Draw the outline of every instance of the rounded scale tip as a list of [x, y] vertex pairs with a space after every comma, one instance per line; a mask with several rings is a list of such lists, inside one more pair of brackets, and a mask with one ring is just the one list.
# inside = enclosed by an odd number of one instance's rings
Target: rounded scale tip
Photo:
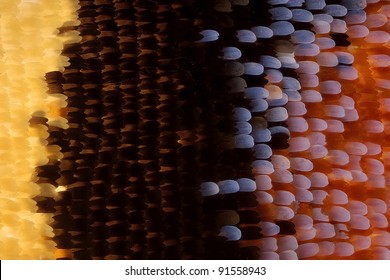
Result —
[[293, 180], [292, 174], [289, 170], [281, 169], [275, 169], [274, 173], [271, 175], [272, 179], [273, 182], [278, 183], [283, 183], [288, 184], [292, 182]]
[[327, 126], [326, 131], [330, 133], [343, 133], [345, 129], [344, 128], [344, 123], [342, 121], [338, 120], [326, 120]]
[[286, 108], [289, 116], [302, 116], [306, 114], [308, 112], [304, 103], [300, 101], [293, 101], [295, 102], [290, 102], [286, 104]]
[[351, 243], [347, 242], [336, 242], [335, 245], [335, 253], [333, 253], [337, 256], [343, 257], [347, 257], [353, 255], [355, 251], [353, 246]]
[[335, 228], [331, 223], [327, 223], [328, 222], [324, 223], [316, 223], [315, 222], [314, 227], [316, 230], [316, 238], [321, 239], [333, 238], [336, 235]]
[[370, 158], [365, 158], [363, 162], [364, 164], [365, 169], [367, 173], [368, 174], [379, 175], [383, 175], [385, 170], [384, 164], [379, 160]]
[[309, 150], [310, 158], [313, 159], [318, 159], [323, 158], [328, 155], [328, 150], [325, 146], [321, 145], [312, 145]]
[[286, 21], [278, 21], [271, 23], [272, 24], [268, 27], [274, 32], [272, 33], [276, 36], [286, 36], [291, 34], [295, 31], [294, 27], [290, 22]]
[[333, 190], [329, 190], [329, 199], [332, 204], [344, 205], [348, 203], [348, 196], [344, 191], [336, 189], [331, 189]]
[[316, 231], [313, 227], [308, 229], [304, 229], [300, 227], [297, 227], [295, 228], [296, 232], [295, 236], [298, 242], [307, 241], [314, 239], [316, 234]]
[[367, 1], [365, 0], [342, 0], [341, 3], [343, 6], [349, 10], [355, 11], [353, 10], [361, 10], [367, 7]]
[[310, 143], [309, 139], [305, 137], [292, 137], [289, 142], [289, 149], [288, 147], [289, 152], [300, 152], [305, 151], [309, 149], [311, 144]]
[[368, 211], [371, 213], [380, 213], [385, 214], [387, 211], [387, 206], [385, 202], [381, 199], [377, 198], [369, 198], [367, 199], [366, 199], [365, 203], [368, 207]]
[[303, 9], [295, 9], [293, 10], [292, 11], [292, 21], [299, 22], [306, 22], [304, 23], [311, 22], [313, 19], [313, 15], [309, 10]]
[[275, 57], [267, 55], [262, 55], [260, 58], [260, 62], [264, 67], [269, 68], [277, 69], [281, 68], [281, 62]]
[[361, 24], [365, 22], [367, 17], [366, 14], [367, 13], [363, 10], [357, 10], [353, 11], [349, 11], [345, 17], [345, 20], [348, 25], [359, 24]]
[[382, 14], [378, 13], [374, 13], [376, 14], [369, 14], [366, 19], [365, 24], [369, 29], [380, 27], [387, 23], [388, 20], [386, 16]]
[[347, 12], [347, 8], [341, 5], [335, 4], [328, 4], [330, 5], [326, 5], [325, 9], [324, 7], [324, 12], [325, 12], [333, 17], [342, 17], [346, 15], [348, 11]]
[[344, 64], [352, 64], [354, 61], [354, 56], [352, 54], [345, 52], [341, 51], [337, 51], [335, 52], [334, 52], [338, 59], [339, 63]]
[[252, 136], [250, 135], [244, 134], [234, 135], [234, 147], [240, 149], [244, 149], [253, 148], [254, 144], [254, 140]]
[[270, 147], [266, 144], [256, 144], [254, 147], [254, 154], [257, 159], [267, 159], [271, 157], [272, 155], [272, 151], [271, 147]]
[[326, 6], [326, 2], [323, 0], [306, 0], [305, 3], [306, 8], [310, 10], [322, 10]]
[[261, 252], [275, 252], [277, 249], [277, 242], [276, 238], [272, 237], [266, 237], [261, 239], [260, 239], [258, 247]]
[[234, 47], [225, 47], [222, 52], [223, 52], [223, 54], [222, 58], [225, 60], [235, 60], [240, 58], [242, 54], [241, 55], [241, 51], [238, 48]]
[[343, 166], [349, 163], [349, 155], [345, 152], [341, 150], [330, 150], [329, 149], [327, 158], [332, 164], [337, 165]]
[[264, 72], [264, 68], [261, 64], [253, 62], [247, 62], [243, 64], [244, 66], [244, 74], [249, 75], [260, 75]]
[[274, 197], [274, 203], [280, 205], [286, 205], [286, 206], [290, 205], [295, 201], [295, 197], [291, 192], [287, 191], [276, 191]]
[[295, 237], [290, 235], [286, 235], [288, 236], [282, 236], [277, 239], [278, 250], [281, 251], [285, 251], [290, 250], [295, 251], [298, 247], [298, 243]]
[[291, 117], [287, 120], [287, 124], [290, 131], [295, 132], [302, 132], [300, 133], [307, 131], [309, 127], [308, 122], [302, 117]]
[[268, 175], [273, 173], [274, 171], [274, 169], [272, 163], [266, 160], [256, 160], [252, 162], [252, 168], [253, 168], [255, 173], [261, 175]]
[[272, 108], [267, 111], [265, 116], [269, 122], [279, 122], [286, 121], [288, 118], [288, 114], [287, 110], [283, 107], [274, 107], [276, 108]]
[[[256, 201], [261, 205], [269, 204], [273, 203], [273, 196], [265, 191], [258, 191], [255, 193], [256, 197]], [[257, 186], [257, 190], [262, 189], [271, 189], [271, 187], [269, 187], [265, 188], [265, 185], [257, 184], [258, 180], [256, 180]], [[259, 175], [262, 176], [266, 176], [264, 175]]]
[[319, 252], [317, 255], [317, 256], [324, 257], [333, 255], [335, 251], [335, 246], [334, 242], [328, 241], [320, 241], [322, 242], [318, 242], [319, 248]]
[[362, 25], [351, 25], [353, 26], [349, 26], [347, 32], [346, 32], [349, 37], [352, 38], [363, 38], [367, 36], [370, 32], [368, 28], [366, 26]]
[[299, 61], [299, 67], [297, 70], [298, 73], [307, 74], [317, 74], [319, 71], [319, 67], [318, 63], [317, 63], [313, 61]]
[[376, 55], [372, 55], [368, 56], [368, 60], [369, 62], [372, 67], [389, 67], [390, 65], [390, 56], [385, 54], [374, 54]]
[[319, 253], [319, 247], [317, 243], [304, 243], [299, 245], [296, 251], [297, 255], [299, 259], [303, 259], [313, 257]]
[[368, 209], [366, 204], [363, 202], [355, 200], [350, 200], [352, 201], [349, 201], [346, 207], [351, 214], [365, 215], [368, 213]]
[[356, 235], [352, 235], [349, 240], [354, 247], [355, 251], [359, 251], [369, 249], [371, 246], [371, 238], [368, 236]]
[[269, 9], [268, 10], [268, 11], [271, 15], [272, 20], [276, 21], [277, 20], [290, 20], [292, 17], [292, 13], [290, 9], [280, 6], [282, 7], [277, 7]]
[[241, 107], [237, 107], [233, 109], [233, 116], [234, 120], [239, 121], [248, 121], [252, 118], [251, 113], [248, 109]]
[[312, 43], [310, 44], [300, 44], [296, 46], [295, 53], [296, 56], [312, 57], [317, 56], [320, 52], [319, 46], [313, 43]]
[[374, 31], [370, 31], [368, 35], [365, 37], [365, 41], [372, 44], [383, 44], [387, 43], [390, 39], [390, 36], [388, 32], [379, 30], [372, 30]]
[[219, 33], [216, 31], [211, 29], [207, 29], [200, 32], [200, 34], [204, 37], [197, 42], [210, 42], [218, 40], [219, 36]]
[[372, 227], [377, 228], [387, 228], [388, 226], [388, 221], [385, 215], [384, 215], [380, 213], [371, 213], [369, 216], [370, 222], [372, 226]]
[[313, 26], [312, 30], [317, 34], [329, 34], [329, 33], [331, 29], [330, 23], [324, 20], [322, 20], [314, 19], [311, 23]]
[[270, 83], [280, 83], [283, 79], [283, 74], [279, 70], [273, 69], [267, 69], [269, 70], [265, 70], [266, 77], [265, 75], [266, 80]]
[[318, 118], [308, 118], [307, 120], [310, 130], [315, 131], [322, 131], [326, 130], [328, 126], [326, 121], [322, 119]]
[[291, 220], [295, 215], [294, 211], [289, 207], [285, 206], [276, 206], [275, 215], [275, 219], [280, 220]]
[[334, 206], [331, 207], [328, 214], [329, 218], [331, 221], [340, 222], [349, 222], [351, 218], [351, 214], [350, 213], [346, 208], [339, 206], [334, 205]]
[[336, 55], [334, 53], [330, 52], [322, 52], [316, 56], [317, 63], [321, 66], [326, 67], [334, 67], [338, 65], [338, 59]]
[[255, 36], [260, 39], [265, 39], [273, 37], [274, 34], [273, 33], [272, 29], [268, 28], [270, 27], [262, 26], [258, 26], [251, 28], [251, 30], [255, 35]]
[[250, 30], [238, 30], [236, 35], [239, 42], [248, 43], [253, 43], [257, 41], [257, 38], [254, 32]]
[[306, 175], [298, 174], [294, 174], [293, 177], [293, 181], [292, 183], [295, 188], [300, 189], [308, 189], [311, 187], [311, 183], [310, 179], [305, 176]]
[[312, 188], [313, 187], [316, 187], [323, 188], [329, 185], [329, 183], [328, 176], [325, 174], [321, 172], [312, 172], [308, 177], [311, 183]]
[[328, 117], [333, 118], [341, 118], [345, 117], [345, 110], [342, 106], [338, 105], [325, 105], [324, 108], [324, 112]]
[[340, 19], [334, 19], [330, 24], [331, 32], [336, 33], [346, 33], [347, 29], [347, 26], [345, 21]]
[[333, 95], [338, 94], [341, 92], [341, 84], [337, 81], [332, 80], [328, 80], [326, 81], [320, 82], [320, 92], [323, 94], [329, 94]]
[[353, 214], [352, 216], [351, 214], [351, 219], [349, 222], [349, 224], [352, 229], [361, 230], [366, 230], [370, 229], [370, 222], [368, 218], [362, 215], [357, 214]]
[[240, 178], [236, 180], [239, 186], [239, 191], [242, 192], [252, 192], [256, 191], [257, 188], [256, 183], [254, 180], [247, 178]]
[[226, 194], [235, 193], [239, 191], [239, 184], [234, 180], [225, 180], [217, 182], [218, 188], [219, 186], [220, 194]]
[[321, 93], [315, 90], [305, 90], [301, 92], [302, 100], [303, 102], [308, 103], [315, 103], [322, 102], [322, 97]]
[[237, 241], [241, 239], [241, 233], [240, 229], [234, 226], [224, 226], [220, 229], [219, 236], [225, 237], [228, 241]]
[[272, 137], [271, 138], [271, 133], [269, 129], [265, 128], [255, 128], [252, 133], [253, 138], [256, 143], [261, 143], [268, 142], [270, 141]]
[[314, 198], [312, 193], [306, 189], [296, 189], [295, 192], [295, 196], [297, 201], [299, 202], [310, 203], [312, 202]]
[[296, 226], [297, 227], [308, 230], [312, 228], [313, 228], [313, 220], [309, 215], [303, 214], [297, 214], [296, 216], [295, 214], [294, 220], [293, 220]]
[[[256, 189], [258, 190], [262, 190], [264, 191], [272, 189], [272, 183], [271, 178], [267, 175], [256, 175], [255, 177], [256, 185]], [[268, 196], [266, 197], [268, 202], [269, 195], [270, 197], [271, 195], [271, 199], [269, 203], [271, 203], [273, 200], [272, 195], [269, 194], [265, 192], [264, 192], [265, 193], [264, 195], [268, 194]]]
[[333, 39], [324, 37], [319, 37], [321, 38], [316, 38], [314, 42], [318, 45], [321, 50], [325, 50], [334, 48], [336, 45], [335, 41]]
[[308, 30], [297, 30], [291, 34], [291, 41], [295, 44], [306, 44], [313, 43], [315, 39], [315, 34], [312, 32]]
[[362, 121], [363, 126], [367, 134], [368, 133], [374, 133], [374, 134], [378, 133], [382, 133], [384, 130], [384, 126], [382, 122], [377, 120], [364, 120], [366, 121]]
[[280, 227], [274, 223], [272, 222], [267, 222], [263, 221], [265, 222], [260, 222], [259, 227], [260, 225], [261, 231], [261, 233], [265, 236], [273, 236], [279, 234], [280, 230]]
[[298, 171], [307, 172], [311, 171], [313, 168], [313, 164], [310, 160], [300, 157], [291, 157], [290, 159], [291, 169]]
[[235, 123], [235, 127], [237, 131], [236, 130], [236, 135], [245, 134], [250, 134], [252, 132], [252, 128], [251, 124], [245, 121], [241, 121], [243, 122], [237, 122]]
[[262, 87], [247, 87], [244, 91], [245, 98], [254, 99], [263, 98], [267, 98], [269, 95], [269, 91], [266, 89]]
[[210, 196], [215, 195], [219, 193], [219, 188], [217, 184], [213, 182], [203, 182], [200, 186], [200, 191], [203, 197], [204, 196]]
[[282, 155], [274, 155], [276, 154], [272, 155], [271, 159], [272, 165], [273, 163], [274, 168], [281, 169], [289, 169], [290, 167], [290, 162], [288, 158]]

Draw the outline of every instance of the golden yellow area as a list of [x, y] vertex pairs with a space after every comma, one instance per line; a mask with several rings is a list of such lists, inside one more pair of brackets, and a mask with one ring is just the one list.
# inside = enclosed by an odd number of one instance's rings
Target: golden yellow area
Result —
[[59, 35], [58, 28], [65, 25], [77, 25], [77, 18], [76, 11], [78, 7], [77, 1], [71, 0], [8, 0], [0, 2], [0, 259], [55, 259], [55, 243], [50, 239], [54, 236], [52, 228], [48, 225], [52, 222], [52, 214], [36, 213], [37, 207], [33, 198], [38, 195], [49, 196], [55, 196], [54, 186], [46, 185], [42, 186], [34, 182], [34, 171], [37, 166], [47, 163], [49, 155], [53, 159], [53, 153], [58, 160], [62, 154], [54, 147], [46, 147], [48, 134], [46, 125], [38, 125], [30, 126], [29, 122], [33, 115], [43, 116], [48, 119], [48, 124], [67, 128], [67, 121], [59, 115], [62, 108], [66, 106], [66, 97], [60, 94], [48, 94], [48, 90], [45, 80], [45, 73], [52, 71], [63, 71], [68, 64], [68, 59], [60, 54], [65, 43], [70, 43], [79, 41], [77, 33], [73, 32]]

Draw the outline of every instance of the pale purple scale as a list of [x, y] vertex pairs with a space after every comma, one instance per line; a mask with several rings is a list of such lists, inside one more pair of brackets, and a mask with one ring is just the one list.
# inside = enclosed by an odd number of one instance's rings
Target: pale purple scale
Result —
[[321, 93], [315, 90], [305, 90], [301, 92], [302, 100], [303, 102], [308, 103], [317, 103], [322, 101], [322, 97]]
[[236, 131], [236, 135], [245, 134], [250, 134], [252, 132], [252, 128], [251, 124], [245, 121], [240, 121], [242, 122], [236, 122], [235, 125]]
[[225, 238], [229, 241], [235, 241], [240, 240], [242, 235], [240, 229], [234, 226], [230, 226], [223, 226], [220, 230], [219, 235]]
[[309, 127], [307, 122], [304, 118], [300, 117], [290, 117], [287, 121], [287, 123], [289, 130], [295, 132], [299, 132], [301, 133], [307, 131]]
[[310, 203], [312, 202], [314, 198], [312, 193], [306, 189], [296, 189], [295, 192], [295, 196], [297, 201], [300, 202], [306, 203]]
[[315, 33], [320, 34], [329, 34], [329, 33], [331, 29], [330, 23], [326, 22], [327, 21], [318, 20], [314, 19], [311, 23], [313, 25], [312, 29]]
[[257, 26], [252, 28], [251, 29], [251, 30], [255, 35], [258, 39], [265, 39], [273, 37], [274, 34], [273, 33], [272, 29], [268, 28], [270, 27], [262, 26]]
[[369, 35], [370, 31], [369, 30], [366, 26], [362, 25], [355, 25], [348, 27], [347, 34], [350, 38], [363, 38]]
[[308, 30], [297, 30], [291, 34], [291, 42], [293, 42], [295, 44], [309, 44], [314, 42], [315, 38], [315, 34], [312, 32]]
[[253, 43], [257, 41], [257, 38], [254, 32], [250, 30], [238, 30], [236, 36], [239, 42], [246, 43]]
[[326, 131], [332, 133], [343, 133], [345, 129], [344, 130], [344, 125], [342, 121], [338, 120], [329, 120], [331, 119], [327, 120], [326, 119], [327, 127]]
[[367, 4], [366, 0], [342, 0], [341, 3], [343, 6], [349, 10], [360, 10], [364, 9], [367, 5]]
[[286, 6], [289, 7], [302, 7], [305, 2], [305, 0], [289, 0], [287, 4], [286, 2]]
[[254, 147], [254, 155], [256, 159], [267, 159], [271, 157], [272, 155], [272, 149], [266, 144], [256, 144]]
[[207, 29], [200, 32], [200, 34], [204, 37], [197, 42], [210, 42], [218, 40], [219, 36], [219, 33], [216, 31], [211, 29]]
[[319, 67], [318, 63], [317, 63], [313, 61], [299, 61], [298, 64], [299, 64], [299, 68], [297, 70], [298, 73], [305, 74], [317, 74], [319, 71]]
[[243, 64], [244, 66], [244, 74], [249, 75], [261, 75], [264, 71], [264, 66], [259, 63], [251, 62], [247, 62]]
[[299, 245], [296, 251], [297, 255], [299, 259], [303, 259], [313, 257], [319, 253], [319, 247], [317, 243], [304, 243]]
[[293, 9], [292, 12], [292, 19], [290, 20], [297, 22], [311, 22], [313, 19], [313, 15], [310, 11], [303, 9]]
[[289, 250], [285, 251], [279, 252], [279, 259], [282, 260], [298, 260], [298, 257], [295, 251], [291, 250]]
[[262, 87], [249, 87], [244, 90], [244, 94], [245, 98], [253, 99], [262, 98], [267, 98], [269, 95], [269, 91], [266, 89]]
[[346, 33], [347, 31], [347, 25], [345, 21], [340, 19], [334, 19], [330, 24], [331, 32], [336, 33]]
[[349, 222], [349, 224], [352, 229], [359, 230], [368, 230], [370, 227], [370, 222], [368, 218], [362, 215], [354, 214], [352, 216], [351, 214], [351, 219]]
[[[267, 187], [264, 185], [259, 186], [257, 182], [259, 180], [256, 180], [257, 187], [257, 191], [255, 192], [256, 200], [260, 205], [270, 204], [273, 203], [273, 196], [267, 192], [265, 191], [260, 190], [260, 189], [264, 189]], [[267, 190], [271, 189], [271, 187], [270, 186]], [[257, 175], [260, 176], [266, 176], [264, 175]]]
[[261, 233], [265, 236], [273, 236], [279, 234], [280, 230], [280, 227], [274, 223], [273, 222], [269, 222], [263, 221], [264, 222], [260, 222], [259, 225], [261, 229]]
[[272, 163], [266, 160], [256, 160], [252, 162], [252, 168], [253, 168], [255, 173], [258, 174], [268, 175], [273, 173], [274, 171], [274, 169]]
[[241, 52], [238, 48], [234, 47], [226, 47], [222, 50], [223, 54], [222, 58], [225, 60], [235, 60], [240, 58], [242, 54], [241, 53]]
[[210, 196], [215, 195], [219, 193], [219, 188], [217, 184], [213, 182], [203, 182], [200, 186], [200, 191], [203, 197], [204, 196]]
[[357, 10], [353, 11], [348, 11], [347, 15], [345, 16], [345, 20], [348, 25], [359, 24], [361, 24], [365, 22], [367, 18], [366, 12], [363, 10]]
[[268, 106], [268, 102], [264, 99], [260, 98], [256, 99], [252, 99], [250, 103], [251, 107], [250, 111], [254, 113], [259, 112], [263, 112], [267, 110], [269, 105]]
[[335, 95], [341, 93], [341, 84], [337, 81], [331, 80], [327, 80], [329, 81], [322, 81], [319, 86], [321, 94], [326, 94]]
[[281, 62], [275, 57], [267, 55], [262, 55], [260, 58], [260, 62], [264, 67], [269, 68], [277, 69], [281, 68]]
[[272, 20], [276, 21], [279, 20], [290, 20], [292, 17], [292, 12], [288, 8], [281, 6], [282, 7], [277, 7], [269, 9], [268, 11], [271, 15]]
[[320, 51], [319, 47], [315, 44], [300, 44], [296, 46], [295, 55], [297, 56], [301, 56], [310, 57], [317, 56], [320, 52]]
[[347, 64], [351, 65], [354, 61], [354, 56], [352, 54], [345, 52], [340, 51], [336, 51], [335, 54], [337, 56], [339, 63], [343, 64]]
[[310, 10], [321, 10], [326, 6], [326, 2], [323, 0], [306, 0], [305, 3], [306, 8]]
[[294, 157], [290, 158], [291, 169], [296, 171], [307, 172], [311, 171], [313, 168], [313, 164], [310, 160], [300, 157]]
[[240, 134], [234, 136], [234, 147], [238, 149], [246, 149], [253, 148], [254, 144], [254, 140], [252, 136], [247, 134]]
[[217, 183], [217, 184], [219, 188], [219, 193], [222, 194], [228, 194], [235, 193], [239, 191], [239, 184], [234, 180], [223, 180], [218, 182]]
[[322, 190], [311, 190], [310, 192], [312, 193], [313, 197], [312, 203], [315, 204], [319, 205], [323, 205], [324, 204], [324, 200], [327, 198], [328, 194], [326, 191]]
[[333, 225], [329, 223], [315, 223], [313, 227], [316, 229], [316, 238], [320, 239], [324, 239], [333, 238], [336, 234], [335, 229]]
[[278, 21], [270, 24], [269, 28], [273, 31], [274, 36], [286, 36], [291, 34], [295, 31], [294, 27], [290, 22], [286, 21]]
[[388, 20], [386, 16], [382, 14], [378, 13], [376, 14], [372, 14], [368, 15], [366, 20], [365, 23], [366, 26], [371, 29], [374, 28], [380, 27], [387, 23]]
[[277, 83], [281, 82], [283, 78], [283, 74], [278, 70], [274, 69], [267, 69], [269, 70], [265, 70], [265, 77], [269, 83]]
[[339, 62], [337, 57], [334, 53], [330, 52], [322, 52], [316, 56], [316, 60], [319, 65], [325, 67], [333, 67], [337, 66]]
[[287, 96], [288, 97], [288, 101], [293, 101], [293, 102], [297, 101], [301, 101], [302, 99], [302, 97], [299, 91], [295, 90], [284, 90], [284, 92]]
[[315, 39], [314, 43], [318, 45], [321, 50], [331, 49], [335, 47], [336, 45], [334, 40], [330, 38], [324, 37], [320, 37]]
[[240, 178], [236, 180], [239, 186], [239, 191], [242, 192], [254, 192], [256, 189], [256, 182], [254, 180], [247, 178]]
[[330, 5], [325, 5], [327, 6], [323, 9], [325, 13], [326, 13], [332, 16], [333, 17], [342, 17], [346, 15], [347, 13], [347, 8], [341, 5], [335, 4], [328, 4]]
[[[256, 175], [255, 178], [256, 185], [258, 190], [264, 191], [269, 190], [272, 188], [272, 184], [271, 179], [268, 175]], [[265, 192], [263, 196], [266, 195], [267, 200], [268, 200], [270, 196], [271, 200], [270, 204], [273, 200], [273, 196]], [[272, 166], [272, 170], [270, 173], [270, 166], [266, 171], [265, 166], [263, 169], [269, 174], [274, 172], [273, 168]], [[263, 172], [263, 174], [267, 174], [267, 173]], [[260, 166], [260, 164], [256, 165], [259, 166]]]

